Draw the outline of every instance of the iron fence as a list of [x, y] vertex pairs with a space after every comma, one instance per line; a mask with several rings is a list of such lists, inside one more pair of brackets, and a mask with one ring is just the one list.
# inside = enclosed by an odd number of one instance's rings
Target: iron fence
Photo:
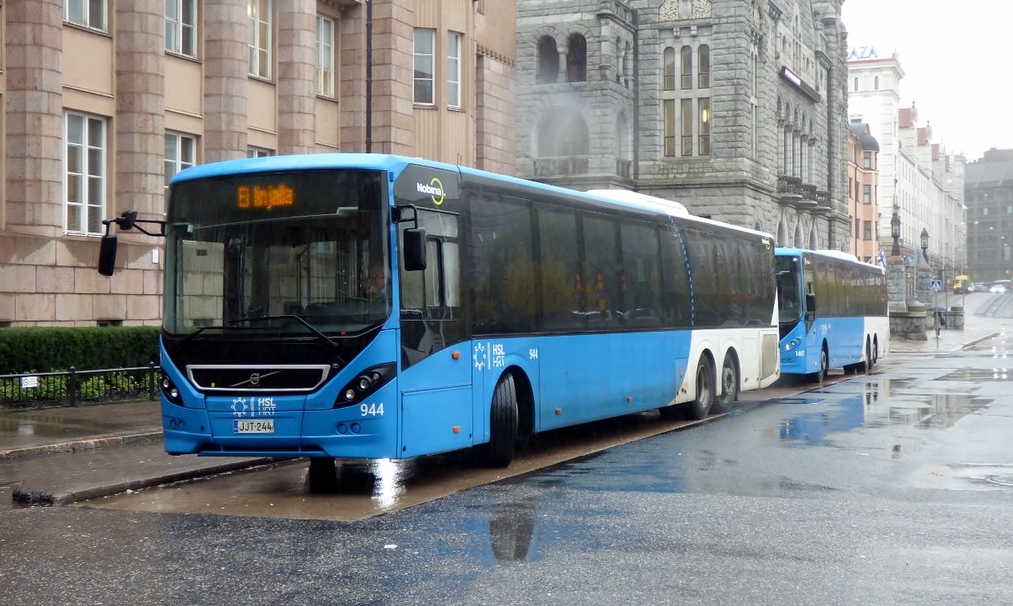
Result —
[[157, 396], [159, 366], [152, 363], [145, 367], [86, 370], [77, 370], [73, 367], [63, 372], [32, 373], [0, 375], [0, 407], [9, 409], [68, 406], [72, 407], [85, 403], [101, 403], [140, 400], [154, 400]]

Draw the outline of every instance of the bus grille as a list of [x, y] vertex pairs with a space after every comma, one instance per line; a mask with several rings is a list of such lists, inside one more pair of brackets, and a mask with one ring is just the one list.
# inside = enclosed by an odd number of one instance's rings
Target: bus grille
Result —
[[279, 393], [310, 392], [322, 385], [327, 378], [330, 367], [326, 365], [189, 365], [186, 370], [191, 383], [199, 389], [206, 392], [235, 392], [268, 391]]

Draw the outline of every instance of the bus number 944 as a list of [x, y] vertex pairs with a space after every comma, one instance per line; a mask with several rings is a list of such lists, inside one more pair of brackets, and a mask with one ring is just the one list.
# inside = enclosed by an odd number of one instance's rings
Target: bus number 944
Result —
[[363, 403], [360, 407], [361, 416], [365, 417], [384, 416], [384, 407], [383, 403], [376, 404], [376, 403], [369, 404]]

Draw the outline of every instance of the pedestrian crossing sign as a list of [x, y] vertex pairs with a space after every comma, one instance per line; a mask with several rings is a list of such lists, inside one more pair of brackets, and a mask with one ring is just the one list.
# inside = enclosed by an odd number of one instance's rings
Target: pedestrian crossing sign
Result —
[[938, 279], [931, 279], [931, 290], [935, 292], [940, 292], [942, 289], [942, 280]]

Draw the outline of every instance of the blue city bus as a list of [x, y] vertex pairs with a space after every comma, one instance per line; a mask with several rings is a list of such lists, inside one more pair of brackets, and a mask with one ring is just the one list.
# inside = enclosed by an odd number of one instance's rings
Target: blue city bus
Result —
[[165, 221], [140, 221], [132, 211], [108, 220], [99, 271], [110, 276], [115, 262], [115, 237], [107, 227], [144, 229], [154, 223], [165, 238], [164, 314], [161, 335], [161, 403], [165, 447], [168, 453], [233, 456], [310, 457], [310, 479], [333, 473], [335, 458], [398, 459], [472, 448], [491, 466], [508, 466], [518, 445], [537, 432], [654, 409], [699, 419], [729, 410], [740, 391], [767, 387], [779, 377], [773, 242], [768, 234], [690, 216], [682, 205], [629, 192], [583, 193], [468, 168], [390, 155], [341, 153], [268, 157], [211, 163], [186, 169], [171, 179]]
[[777, 277], [781, 353], [780, 368], [783, 376], [806, 375], [821, 383], [830, 369], [868, 370], [889, 351], [890, 334], [886, 277], [883, 267], [862, 262], [852, 255], [835, 251], [821, 251], [779, 247], [775, 249]]

